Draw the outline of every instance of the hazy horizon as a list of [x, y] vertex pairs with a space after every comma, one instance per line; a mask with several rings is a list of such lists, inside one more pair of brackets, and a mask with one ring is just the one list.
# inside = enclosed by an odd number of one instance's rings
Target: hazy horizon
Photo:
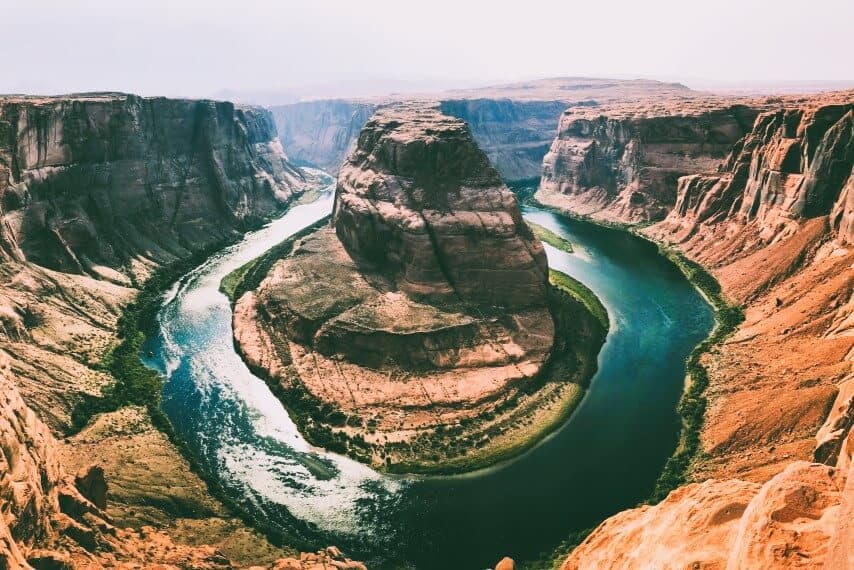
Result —
[[520, 3], [434, 1], [420, 8], [386, 0], [347, 2], [341, 0], [277, 2], [271, 0], [149, 1], [143, 6], [107, 0], [34, 0], [3, 7], [9, 25], [3, 34], [11, 52], [0, 85], [1, 93], [51, 94], [90, 91], [121, 91], [153, 95], [251, 98], [266, 103], [326, 96], [371, 96], [389, 92], [436, 91], [550, 77], [645, 78], [681, 82], [698, 89], [825, 82], [832, 88], [854, 85], [854, 61], [850, 56], [850, 24], [854, 19], [854, 2], [843, 0], [815, 0], [806, 16], [793, 0], [778, 1], [770, 8], [761, 0], [687, 4], [670, 0], [654, 0], [646, 3], [602, 1], [595, 5], [541, 0]]

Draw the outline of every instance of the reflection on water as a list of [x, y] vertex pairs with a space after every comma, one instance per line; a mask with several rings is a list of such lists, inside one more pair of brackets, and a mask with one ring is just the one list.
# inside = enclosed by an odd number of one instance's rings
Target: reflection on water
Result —
[[525, 216], [569, 239], [576, 252], [572, 255], [546, 246], [550, 265], [579, 279], [595, 291], [609, 311], [612, 329], [599, 357], [600, 368], [582, 404], [564, 427], [518, 460], [463, 477], [407, 478], [383, 476], [356, 462], [309, 446], [264, 383], [251, 374], [233, 348], [229, 302], [217, 289], [223, 276], [331, 211], [331, 188], [314, 203], [300, 206], [216, 256], [185, 277], [166, 296], [159, 316], [160, 334], [145, 347], [155, 355], [149, 360], [166, 374], [163, 408], [204, 465], [222, 484], [228, 494], [268, 522], [304, 536], [323, 535], [321, 541], [334, 542], [375, 564], [371, 567], [486, 568], [504, 554], [525, 560], [553, 547], [566, 536], [636, 502], [648, 493], [664, 461], [675, 446], [679, 423], [674, 411], [684, 379], [684, 357], [712, 329], [712, 311], [672, 265], [661, 257], [654, 246], [625, 233], [561, 219], [548, 212], [527, 207]]

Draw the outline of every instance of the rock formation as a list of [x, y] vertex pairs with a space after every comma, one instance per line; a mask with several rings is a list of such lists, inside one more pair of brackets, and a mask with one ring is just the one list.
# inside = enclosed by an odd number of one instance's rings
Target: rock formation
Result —
[[446, 302], [457, 300], [479, 305], [519, 308], [546, 305], [547, 267], [544, 249], [523, 221], [514, 196], [507, 189], [483, 152], [476, 146], [465, 123], [413, 105], [379, 113], [363, 128], [356, 150], [340, 171], [333, 221], [337, 236], [354, 259], [374, 266], [390, 276], [397, 288], [414, 298]]
[[842, 104], [822, 104], [769, 111], [758, 117], [752, 130], [733, 148], [718, 174], [692, 175], [680, 179], [678, 198], [672, 213], [655, 233], [664, 236], [669, 231], [678, 239], [684, 239], [697, 230], [699, 225], [713, 226], [721, 222], [733, 221], [751, 225], [759, 230], [762, 241], [753, 247], [760, 247], [794, 232], [803, 220], [833, 215], [829, 221], [844, 244], [850, 242], [851, 212], [846, 184], [850, 179], [854, 155], [854, 105]]
[[782, 472], [763, 485], [737, 480], [719, 481], [713, 480], [687, 485], [672, 492], [664, 501], [653, 507], [647, 506], [622, 512], [604, 522], [572, 554], [562, 565], [562, 570], [570, 570], [607, 567], [632, 568], [724, 568], [732, 570], [754, 568], [847, 568], [847, 564], [833, 565], [828, 557], [832, 542], [845, 522], [840, 517], [839, 506], [843, 496], [840, 485], [846, 480], [828, 466], [794, 461]]
[[3, 221], [0, 242], [5, 259], [31, 262], [63, 272], [83, 273], [128, 282], [115, 273], [141, 257], [160, 263], [172, 260], [266, 219], [305, 185], [305, 176], [288, 164], [269, 112], [222, 102], [143, 98], [131, 95], [105, 94], [57, 98], [8, 97], [0, 99], [0, 215]]
[[[513, 194], [506, 188], [462, 121], [443, 115], [431, 104], [411, 103], [381, 108], [364, 127], [355, 150], [340, 170], [332, 224], [294, 240], [290, 252], [272, 265], [262, 282], [236, 301], [234, 334], [248, 362], [283, 390], [286, 398], [316, 399], [318, 407], [334, 410], [323, 423], [336, 428], [332, 433], [311, 431], [318, 418], [302, 422], [310, 437], [380, 466], [387, 462], [413, 470], [419, 451], [409, 443], [427, 436], [450, 442], [439, 453], [445, 458], [465, 455], [474, 441], [463, 428], [479, 417], [483, 436], [511, 439], [511, 417], [494, 418], [496, 410], [514, 410], [524, 387], [536, 379], [550, 357], [556, 333], [544, 248], [524, 222]], [[583, 310], [575, 306], [576, 330], [560, 342], [575, 342], [581, 351], [601, 341]], [[585, 364], [575, 359], [566, 372], [575, 383], [588, 373], [589, 357]], [[564, 382], [554, 389], [568, 390], [572, 383]], [[569, 322], [562, 312], [558, 323]]]
[[476, 141], [506, 182], [539, 178], [542, 159], [555, 136], [555, 121], [568, 106], [588, 107], [626, 99], [646, 100], [667, 97], [690, 97], [694, 93], [683, 85], [647, 80], [622, 80], [570, 77], [540, 80], [473, 89], [451, 91], [434, 95], [414, 95], [398, 94], [370, 99], [312, 101], [272, 107], [273, 113], [284, 144], [296, 161], [318, 166], [334, 174], [355, 146], [361, 128], [379, 105], [405, 101], [427, 99], [439, 105], [444, 114], [459, 118], [467, 122]]
[[675, 205], [663, 221], [644, 230], [649, 236], [678, 248], [713, 272], [728, 299], [745, 307], [746, 320], [729, 340], [702, 359], [709, 373], [708, 404], [701, 440], [704, 455], [695, 461], [690, 477], [697, 482], [675, 490], [661, 504], [622, 512], [603, 522], [565, 562], [564, 568], [592, 568], [615, 563], [624, 568], [660, 567], [739, 568], [846, 568], [854, 566], [854, 531], [851, 524], [854, 472], [851, 461], [854, 418], [854, 380], [852, 376], [854, 293], [851, 192], [854, 173], [854, 91], [779, 100], [758, 116], [749, 132], [735, 144], [717, 171], [680, 177]]
[[702, 172], [714, 172], [723, 157], [749, 130], [757, 113], [753, 108], [712, 99], [708, 101], [696, 100], [676, 100], [664, 105], [653, 103], [644, 106], [578, 107], [567, 109], [561, 116], [557, 135], [543, 161], [542, 176], [538, 197], [539, 201], [600, 219], [628, 222], [654, 221], [662, 219], [674, 205], [677, 193], [677, 180], [684, 175]]

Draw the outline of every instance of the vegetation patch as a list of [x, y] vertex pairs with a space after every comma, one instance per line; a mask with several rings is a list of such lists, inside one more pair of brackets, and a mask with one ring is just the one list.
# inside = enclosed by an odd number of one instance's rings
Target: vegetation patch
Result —
[[88, 424], [95, 414], [115, 411], [126, 406], [145, 406], [153, 416], [163, 413], [159, 410], [163, 380], [158, 373], [144, 365], [140, 358], [140, 352], [147, 336], [154, 328], [156, 315], [160, 307], [163, 293], [182, 276], [200, 264], [215, 252], [234, 242], [234, 239], [225, 239], [198, 251], [186, 258], [158, 269], [146, 281], [132, 302], [126, 305], [121, 316], [118, 320], [116, 334], [117, 342], [94, 367], [110, 374], [116, 380], [112, 384], [105, 386], [100, 397], [90, 397], [78, 404], [72, 412], [72, 433], [76, 433]]
[[571, 242], [547, 228], [530, 221], [526, 221], [528, 225], [532, 230], [535, 236], [543, 242], [567, 253], [573, 253], [573, 248]]
[[588, 311], [595, 317], [606, 331], [609, 329], [609, 317], [606, 309], [594, 292], [581, 282], [560, 271], [554, 269], [550, 269], [549, 274], [549, 280], [554, 286], [570, 295], [585, 306]]

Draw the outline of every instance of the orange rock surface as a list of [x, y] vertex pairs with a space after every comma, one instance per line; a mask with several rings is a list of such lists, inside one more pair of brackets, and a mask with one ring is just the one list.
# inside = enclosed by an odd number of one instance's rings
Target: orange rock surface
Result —
[[661, 503], [618, 513], [601, 524], [566, 560], [563, 568], [814, 568], [843, 569], [854, 567], [852, 523], [852, 455], [854, 332], [854, 249], [850, 201], [854, 164], [854, 91], [785, 101], [759, 115], [751, 131], [732, 150], [716, 172], [680, 177], [675, 206], [662, 222], [642, 230], [655, 239], [672, 245], [714, 272], [727, 299], [744, 307], [746, 320], [729, 339], [702, 358], [709, 374], [708, 406], [701, 436], [702, 450], [689, 475], [697, 482], [675, 490]]

